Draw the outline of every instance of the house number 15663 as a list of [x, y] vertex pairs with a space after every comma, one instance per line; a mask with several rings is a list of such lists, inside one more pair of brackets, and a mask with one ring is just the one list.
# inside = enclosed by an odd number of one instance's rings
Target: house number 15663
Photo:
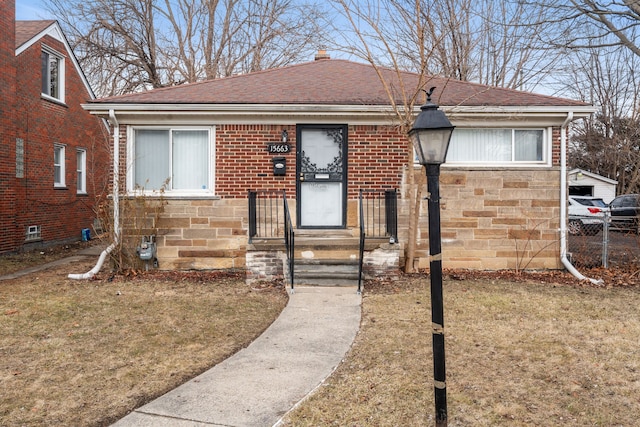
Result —
[[268, 147], [268, 152], [271, 153], [276, 153], [280, 154], [289, 153], [290, 151], [290, 146], [287, 144], [269, 144]]

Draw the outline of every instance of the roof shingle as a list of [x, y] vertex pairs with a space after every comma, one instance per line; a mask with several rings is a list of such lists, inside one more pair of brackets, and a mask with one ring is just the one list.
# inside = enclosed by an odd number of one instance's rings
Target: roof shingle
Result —
[[16, 21], [15, 35], [16, 37], [16, 48], [18, 48], [35, 36], [57, 21], [51, 20], [28, 20], [26, 21]]
[[[344, 60], [331, 59], [304, 63], [291, 66], [195, 83], [100, 99], [93, 101], [98, 103], [135, 104], [308, 104], [333, 105], [390, 105], [389, 98], [374, 67], [370, 65]], [[439, 77], [430, 77], [424, 85], [426, 89], [435, 85], [434, 102], [444, 106], [587, 106], [584, 102], [514, 90], [494, 87]], [[407, 72], [398, 73], [390, 69], [380, 69], [399, 105], [403, 105], [401, 85], [405, 86], [407, 94], [415, 94], [419, 79], [419, 74]]]

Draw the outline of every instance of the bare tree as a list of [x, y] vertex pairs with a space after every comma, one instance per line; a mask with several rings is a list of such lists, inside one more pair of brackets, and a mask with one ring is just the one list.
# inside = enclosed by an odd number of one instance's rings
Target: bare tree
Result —
[[[401, 133], [407, 135], [414, 122], [414, 106], [422, 101], [420, 90], [426, 86], [429, 77], [426, 73], [428, 59], [434, 54], [425, 39], [428, 37], [420, 2], [412, 3], [397, 2], [392, 0], [366, 0], [362, 1], [334, 0], [332, 4], [340, 17], [340, 25], [334, 26], [330, 43], [345, 52], [369, 63], [375, 70], [383, 86], [392, 110], [391, 114]], [[405, 249], [405, 271], [410, 272], [414, 271], [414, 262], [417, 237], [417, 223], [420, 215], [421, 197], [424, 185], [424, 172], [419, 174], [417, 183], [414, 171], [414, 154], [411, 142], [407, 136], [406, 145], [408, 172], [405, 196], [409, 202], [409, 219], [407, 247]], [[420, 72], [417, 84], [409, 86], [402, 76], [407, 64], [407, 57], [404, 53], [413, 51], [412, 63]]]
[[319, 32], [316, 7], [291, 0], [50, 0], [48, 7], [61, 23], [80, 62], [97, 94], [103, 96], [125, 93], [179, 84], [286, 65], [311, 57], [316, 48], [314, 36]]
[[[395, 120], [405, 135], [413, 125], [415, 105], [423, 100], [419, 93], [434, 75], [460, 80], [471, 81], [512, 88], [521, 88], [526, 84], [533, 87], [544, 79], [554, 64], [554, 56], [542, 50], [539, 39], [539, 32], [545, 29], [541, 26], [532, 29], [526, 24], [539, 19], [544, 10], [536, 5], [512, 6], [508, 0], [497, 2], [490, 0], [416, 0], [412, 1], [382, 0], [335, 0], [331, 2], [341, 19], [337, 19], [327, 43], [350, 55], [368, 62], [375, 68], [388, 96]], [[423, 187], [424, 173], [416, 174], [408, 173], [406, 196], [410, 205], [407, 249], [405, 253], [405, 271], [412, 271]], [[417, 72], [420, 77], [416, 86], [407, 87], [402, 84], [401, 73], [405, 70]], [[413, 171], [414, 159], [411, 143], [407, 137], [407, 170]], [[445, 88], [438, 88], [437, 95]]]
[[[359, 38], [353, 35], [357, 31], [370, 46], [370, 50], [378, 63], [394, 67], [394, 62], [408, 70], [490, 85], [518, 89], [535, 89], [552, 73], [562, 53], [558, 50], [549, 51], [543, 41], [542, 35], [553, 25], [551, 18], [546, 21], [541, 19], [550, 13], [547, 6], [507, 0], [440, 0], [432, 1], [418, 0], [394, 2], [341, 2], [340, 13], [349, 8], [352, 16], [359, 15], [354, 23], [358, 27], [347, 31], [336, 28], [328, 44], [342, 43], [341, 49], [360, 58], [367, 59], [350, 44]], [[378, 34], [372, 32], [365, 18], [377, 20]], [[418, 51], [419, 47], [430, 53], [424, 64]], [[372, 16], [359, 16], [364, 9], [370, 11]], [[389, 58], [388, 50], [394, 50], [395, 60]], [[415, 27], [419, 20], [422, 26]], [[336, 31], [342, 37], [335, 37]], [[424, 33], [419, 35], [418, 28]]]
[[553, 12], [544, 18], [546, 22], [558, 24], [555, 31], [546, 33], [546, 41], [550, 47], [574, 49], [596, 49], [622, 45], [638, 56], [640, 56], [640, 35], [638, 31], [640, 27], [640, 3], [635, 0], [567, 0], [548, 2], [536, 0], [527, 3], [546, 7]]
[[635, 72], [640, 66], [640, 59], [627, 49], [620, 47], [604, 53], [596, 50], [586, 51], [574, 56], [572, 79], [569, 86], [573, 93], [577, 96], [599, 106], [600, 111], [591, 118], [575, 125], [572, 134], [569, 150], [569, 162], [571, 166], [588, 170], [618, 181], [617, 194], [640, 192], [640, 172], [637, 166], [640, 162], [640, 113], [638, 109], [640, 101], [640, 76]]

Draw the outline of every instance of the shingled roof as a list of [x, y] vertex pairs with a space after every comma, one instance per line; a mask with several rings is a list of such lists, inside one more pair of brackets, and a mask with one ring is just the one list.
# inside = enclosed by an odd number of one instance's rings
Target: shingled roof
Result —
[[[93, 103], [124, 104], [264, 104], [371, 105], [378, 106], [389, 105], [389, 98], [374, 67], [370, 65], [345, 60], [325, 59], [269, 70], [142, 92], [94, 100]], [[580, 107], [589, 105], [573, 100], [437, 77], [430, 77], [424, 85], [426, 89], [435, 85], [434, 101], [443, 106], [475, 106]], [[415, 93], [419, 78], [418, 74], [407, 72], [398, 73], [389, 69], [382, 69], [385, 80], [389, 82], [399, 105], [404, 105], [401, 98], [401, 81], [408, 94]]]
[[16, 39], [16, 48], [18, 48], [31, 39], [39, 34], [57, 21], [51, 20], [27, 20], [25, 21], [16, 21], [15, 33]]

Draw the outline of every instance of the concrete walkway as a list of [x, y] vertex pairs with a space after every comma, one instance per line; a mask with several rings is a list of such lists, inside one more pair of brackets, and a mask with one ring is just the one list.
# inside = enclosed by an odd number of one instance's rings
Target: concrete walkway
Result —
[[86, 260], [95, 257], [96, 262], [99, 255], [105, 249], [100, 245], [93, 245], [95, 246], [90, 246], [77, 252], [76, 255], [71, 256], [47, 263], [34, 266], [12, 273], [0, 275], [0, 281], [13, 279], [40, 271], [63, 265], [70, 265], [70, 269], [69, 273], [84, 273], [87, 271], [73, 271], [73, 263]]
[[201, 375], [133, 412], [113, 425], [117, 427], [158, 427], [215, 426], [238, 427], [261, 427], [277, 425], [283, 416], [319, 386], [333, 372], [351, 346], [360, 325], [361, 309], [361, 297], [353, 287], [296, 287], [286, 307], [274, 323], [255, 341], [246, 348]]

